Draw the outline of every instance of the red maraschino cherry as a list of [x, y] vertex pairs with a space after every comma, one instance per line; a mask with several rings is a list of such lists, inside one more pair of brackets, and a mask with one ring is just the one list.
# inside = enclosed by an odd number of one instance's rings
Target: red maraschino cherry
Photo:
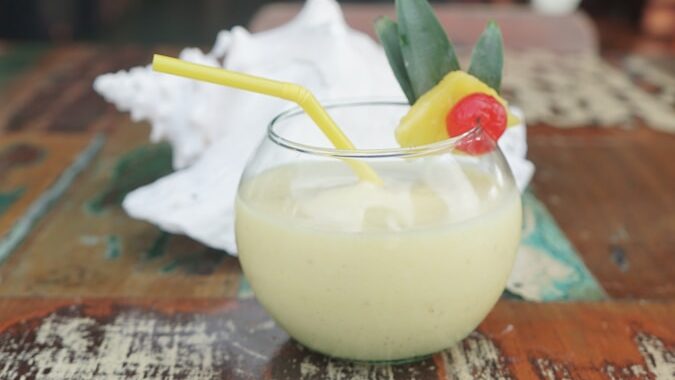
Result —
[[474, 93], [463, 98], [458, 102], [454, 106], [447, 115], [446, 120], [446, 124], [448, 135], [452, 137], [458, 136], [472, 129], [477, 126], [481, 126], [483, 133], [478, 134], [473, 138], [458, 143], [457, 148], [469, 154], [480, 154], [485, 153], [491, 150], [498, 139], [504, 132], [507, 126], [507, 114], [505, 108], [498, 100], [491, 96], [483, 93]]

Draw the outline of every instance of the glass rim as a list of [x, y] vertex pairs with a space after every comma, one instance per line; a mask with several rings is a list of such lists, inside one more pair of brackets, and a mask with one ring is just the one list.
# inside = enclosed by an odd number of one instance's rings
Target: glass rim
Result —
[[[306, 114], [302, 108], [296, 106], [275, 116], [268, 125], [267, 136], [272, 142], [284, 148], [307, 154], [340, 158], [381, 158], [402, 157], [426, 155], [448, 150], [454, 150], [459, 142], [480, 131], [480, 126], [476, 126], [460, 135], [434, 143], [410, 147], [375, 148], [369, 149], [338, 149], [301, 143], [281, 136], [275, 129], [280, 122], [302, 114]], [[322, 104], [325, 109], [338, 108], [372, 106], [402, 106], [411, 107], [408, 103], [400, 99], [382, 98], [371, 98], [367, 99], [358, 99], [330, 101]]]

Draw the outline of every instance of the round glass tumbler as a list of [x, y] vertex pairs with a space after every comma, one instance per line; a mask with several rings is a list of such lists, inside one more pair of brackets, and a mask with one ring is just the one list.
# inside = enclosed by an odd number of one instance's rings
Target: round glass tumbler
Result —
[[[405, 103], [372, 101], [329, 104], [327, 110], [360, 150], [335, 150], [303, 111], [292, 110], [276, 117], [243, 174], [236, 203], [236, 236], [242, 267], [260, 303], [284, 330], [303, 345], [330, 356], [361, 361], [397, 361], [422, 357], [452, 346], [475, 329], [500, 297], [512, 267], [520, 237], [522, 214], [520, 196], [500, 148], [477, 128], [455, 138], [415, 148], [398, 148], [394, 138], [397, 123], [410, 107]], [[360, 180], [353, 169], [355, 163], [372, 167], [384, 184]], [[491, 144], [492, 148], [481, 154], [466, 154], [472, 144]]]

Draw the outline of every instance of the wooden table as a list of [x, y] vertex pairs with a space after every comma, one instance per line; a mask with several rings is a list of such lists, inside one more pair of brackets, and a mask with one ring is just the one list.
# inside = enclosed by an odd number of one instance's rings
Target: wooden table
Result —
[[135, 124], [92, 92], [91, 81], [98, 74], [149, 62], [151, 49], [79, 45], [54, 48], [0, 42], [0, 236], [0, 359], [0, 379], [323, 379], [675, 379], [675, 137], [645, 128], [630, 131], [598, 128], [558, 129], [537, 124], [528, 130], [529, 156], [538, 167], [532, 186], [611, 298], [600, 302], [536, 303], [502, 299], [479, 328], [459, 345], [420, 362], [398, 366], [372, 366], [332, 360], [300, 347], [274, 324], [253, 298], [236, 260], [184, 237], [168, 235], [145, 223], [130, 220], [118, 206], [125, 193], [170, 171], [170, 149], [147, 144], [148, 126]]

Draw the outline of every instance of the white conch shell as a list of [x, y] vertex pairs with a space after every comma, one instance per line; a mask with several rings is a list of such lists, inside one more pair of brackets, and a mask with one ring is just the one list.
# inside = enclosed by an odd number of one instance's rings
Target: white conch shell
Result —
[[[238, 182], [247, 160], [265, 133], [268, 122], [277, 114], [293, 105], [277, 99], [152, 72], [149, 67], [138, 67], [126, 72], [102, 75], [94, 83], [95, 89], [121, 110], [131, 112], [133, 120], [149, 120], [153, 126], [151, 141], [170, 141], [174, 151], [174, 167], [179, 170], [129, 194], [122, 205], [132, 217], [149, 221], [172, 233], [182, 233], [213, 247], [236, 253], [234, 234], [234, 203]], [[198, 49], [185, 49], [179, 57], [191, 61], [245, 72], [255, 75], [302, 84], [322, 99], [336, 99], [372, 97], [404, 98], [387, 62], [382, 48], [367, 36], [347, 27], [338, 4], [333, 0], [308, 0], [300, 14], [292, 22], [273, 30], [252, 34], [240, 27], [219, 33], [214, 48], [206, 55]], [[525, 148], [524, 129], [521, 125], [522, 136], [515, 135], [517, 147]], [[512, 160], [519, 163], [525, 162], [524, 151]]]

